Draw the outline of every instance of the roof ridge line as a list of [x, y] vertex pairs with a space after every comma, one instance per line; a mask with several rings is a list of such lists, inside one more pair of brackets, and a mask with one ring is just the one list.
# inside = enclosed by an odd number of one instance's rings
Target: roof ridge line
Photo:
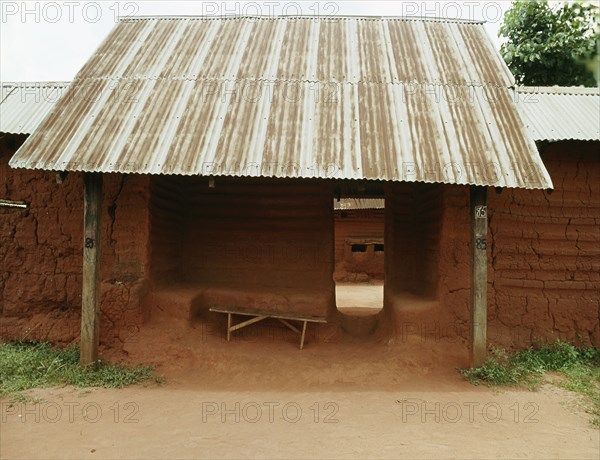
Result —
[[552, 86], [518, 85], [514, 87], [516, 92], [524, 94], [539, 94], [562, 95], [584, 96], [591, 95], [600, 96], [600, 87], [568, 86], [562, 86], [556, 85]]
[[436, 16], [396, 16], [374, 15], [242, 15], [234, 14], [228, 15], [223, 15], [150, 15], [128, 16], [118, 16], [118, 21], [121, 22], [151, 20], [179, 20], [184, 19], [207, 20], [241, 20], [246, 19], [269, 20], [293, 19], [316, 20], [342, 20], [346, 19], [365, 20], [378, 20], [383, 21], [387, 20], [410, 21], [435, 22], [449, 22], [471, 24], [485, 24], [486, 20], [456, 18]]

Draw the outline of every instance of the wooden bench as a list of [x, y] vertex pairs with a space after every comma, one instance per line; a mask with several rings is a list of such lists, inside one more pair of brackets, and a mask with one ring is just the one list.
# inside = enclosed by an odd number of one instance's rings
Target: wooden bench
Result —
[[[317, 323], [327, 323], [326, 317], [303, 315], [295, 313], [275, 312], [261, 310], [236, 307], [228, 307], [216, 306], [210, 309], [211, 312], [223, 313], [228, 315], [227, 332], [227, 341], [230, 341], [231, 332], [241, 329], [247, 326], [258, 322], [267, 318], [272, 318], [277, 319], [287, 327], [296, 333], [300, 335], [300, 349], [303, 349], [307, 325], [308, 322]], [[252, 316], [253, 318], [234, 325], [232, 323], [232, 315]], [[303, 322], [302, 331], [288, 321], [298, 321]]]

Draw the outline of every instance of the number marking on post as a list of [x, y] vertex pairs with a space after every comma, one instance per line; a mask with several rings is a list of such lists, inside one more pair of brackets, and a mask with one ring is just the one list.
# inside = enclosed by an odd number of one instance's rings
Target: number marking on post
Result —
[[487, 218], [487, 206], [483, 205], [484, 206], [476, 206], [475, 209], [475, 217], [478, 219], [483, 219]]

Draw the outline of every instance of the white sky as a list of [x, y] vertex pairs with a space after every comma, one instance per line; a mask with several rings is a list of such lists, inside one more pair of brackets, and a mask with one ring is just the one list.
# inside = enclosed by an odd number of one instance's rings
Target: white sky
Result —
[[10, 1], [0, 0], [0, 81], [54, 81], [71, 80], [107, 35], [115, 23], [118, 16], [139, 15], [220, 15], [224, 14], [269, 15], [293, 14], [314, 15], [385, 15], [439, 17], [485, 20], [487, 33], [499, 49], [500, 43], [497, 34], [505, 11], [510, 7], [510, 1], [367, 1], [202, 1]]

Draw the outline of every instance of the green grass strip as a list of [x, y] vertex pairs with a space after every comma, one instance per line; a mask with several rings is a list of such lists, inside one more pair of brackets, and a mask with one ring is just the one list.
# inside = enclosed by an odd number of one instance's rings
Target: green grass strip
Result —
[[24, 342], [0, 344], [0, 397], [22, 398], [21, 392], [27, 389], [71, 385], [82, 388], [91, 387], [118, 388], [151, 380], [158, 382], [161, 380], [153, 376], [153, 368], [149, 366], [133, 367], [106, 363], [100, 360], [89, 367], [80, 367], [79, 362], [79, 347], [71, 347], [64, 349], [53, 348], [50, 343]]
[[489, 386], [512, 385], [525, 385], [534, 390], [544, 379], [545, 372], [554, 372], [564, 376], [564, 381], [557, 384], [568, 390], [576, 392], [584, 396], [584, 409], [592, 415], [592, 424], [600, 427], [600, 350], [596, 348], [579, 348], [566, 341], [558, 340], [550, 344], [511, 353], [503, 349], [493, 349], [491, 355], [481, 367], [469, 369], [460, 369], [461, 374], [473, 384], [477, 385], [483, 383]]

